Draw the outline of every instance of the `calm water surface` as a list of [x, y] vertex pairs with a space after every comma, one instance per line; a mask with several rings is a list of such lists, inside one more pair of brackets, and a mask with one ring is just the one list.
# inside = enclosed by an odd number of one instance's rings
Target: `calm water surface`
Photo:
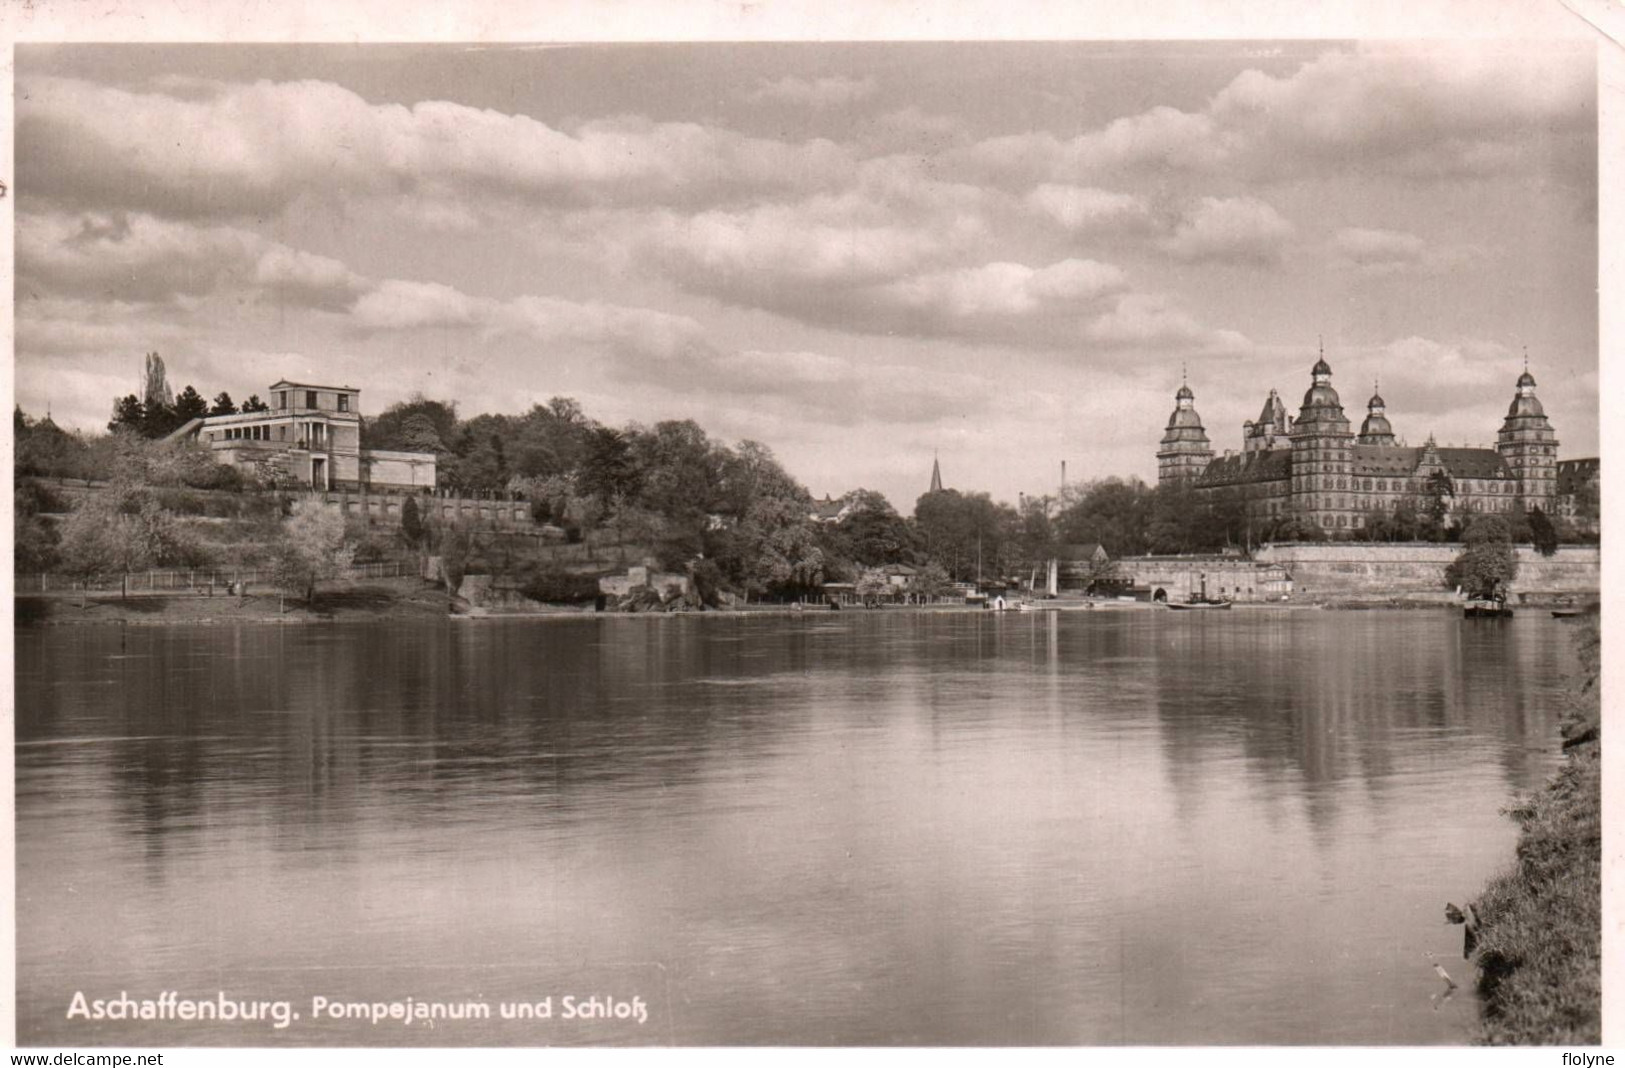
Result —
[[[51, 627], [17, 632], [17, 1032], [25, 1044], [1218, 1043], [1451, 1043], [1465, 1041], [1477, 1007], [1468, 988], [1441, 1004], [1430, 953], [1464, 982], [1460, 928], [1443, 924], [1443, 903], [1470, 896], [1511, 859], [1515, 829], [1499, 810], [1556, 767], [1556, 724], [1572, 663], [1568, 627], [1530, 612], [1507, 624], [1467, 624], [1444, 613], [1256, 610], [1210, 615], [1131, 610], [1057, 614], [822, 614], [793, 618], [603, 618], [304, 626]], [[72, 995], [154, 997], [168, 989], [193, 998], [288, 999], [303, 1018], [280, 1031], [266, 1024], [67, 1020]], [[406, 1024], [311, 1020], [311, 998], [532, 1003], [552, 995], [556, 1019]], [[558, 1020], [565, 996], [645, 999], [648, 1022]]]

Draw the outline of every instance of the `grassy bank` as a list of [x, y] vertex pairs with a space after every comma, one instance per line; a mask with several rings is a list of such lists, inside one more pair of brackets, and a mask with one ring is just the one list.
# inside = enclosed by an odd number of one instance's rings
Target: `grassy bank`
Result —
[[1565, 761], [1560, 771], [1545, 787], [1512, 813], [1522, 826], [1515, 867], [1492, 882], [1475, 904], [1480, 920], [1478, 989], [1481, 995], [1481, 1043], [1501, 1045], [1599, 1044], [1601, 1040], [1601, 852], [1600, 631], [1597, 619], [1582, 624], [1576, 635], [1584, 668], [1583, 687], [1564, 726]]
[[211, 597], [195, 594], [138, 594], [121, 599], [116, 592], [94, 593], [82, 604], [81, 595], [18, 596], [13, 603], [18, 626], [93, 623], [156, 624], [231, 622], [305, 622], [381, 618], [445, 618], [450, 608], [444, 589], [415, 577], [365, 580], [318, 590], [310, 604], [298, 599], [283, 599], [275, 590], [260, 590], [243, 597], [228, 596], [222, 591]]

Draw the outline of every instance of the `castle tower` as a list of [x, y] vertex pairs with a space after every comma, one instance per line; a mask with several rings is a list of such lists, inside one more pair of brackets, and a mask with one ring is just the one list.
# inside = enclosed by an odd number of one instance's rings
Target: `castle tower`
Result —
[[1517, 480], [1519, 497], [1525, 508], [1539, 507], [1548, 514], [1553, 510], [1557, 489], [1556, 473], [1558, 440], [1535, 393], [1536, 382], [1526, 367], [1516, 384], [1516, 393], [1498, 436], [1496, 448]]
[[1385, 401], [1375, 389], [1368, 403], [1368, 413], [1362, 424], [1356, 443], [1362, 445], [1378, 445], [1391, 446], [1396, 444], [1396, 439], [1385, 413]]
[[1203, 472], [1214, 454], [1199, 415], [1194, 408], [1194, 395], [1187, 383], [1182, 383], [1176, 395], [1176, 407], [1170, 416], [1157, 456], [1159, 463], [1159, 484], [1197, 479]]
[[1285, 407], [1276, 390], [1271, 389], [1258, 420], [1243, 422], [1244, 452], [1265, 451], [1273, 449], [1290, 447], [1289, 434], [1290, 420], [1286, 413]]
[[1331, 385], [1332, 372], [1322, 353], [1312, 370], [1312, 382], [1290, 434], [1292, 453], [1292, 499], [1296, 509], [1313, 523], [1334, 536], [1338, 528], [1348, 529], [1354, 510], [1347, 495], [1351, 468], [1353, 436], [1336, 391]]

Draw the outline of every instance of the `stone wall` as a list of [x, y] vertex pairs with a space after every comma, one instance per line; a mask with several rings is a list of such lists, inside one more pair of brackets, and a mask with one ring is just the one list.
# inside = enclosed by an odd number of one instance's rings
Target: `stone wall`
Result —
[[[535, 527], [528, 501], [499, 501], [448, 497], [426, 494], [411, 495], [423, 519], [441, 522], [457, 522], [466, 526], [492, 525], [506, 528], [527, 529]], [[369, 516], [398, 521], [406, 495], [386, 494], [363, 494], [349, 491], [333, 490], [321, 495], [325, 506], [355, 517]], [[295, 494], [290, 497], [293, 512], [300, 511], [305, 499], [304, 494]]]
[[1288, 599], [1294, 590], [1287, 570], [1271, 562], [1249, 561], [1240, 557], [1196, 556], [1126, 557], [1116, 561], [1115, 575], [1127, 579], [1148, 598], [1183, 603], [1198, 595], [1244, 602], [1270, 602]]
[[[1256, 562], [1283, 565], [1293, 576], [1295, 598], [1315, 598], [1321, 595], [1372, 593], [1437, 593], [1443, 589], [1443, 572], [1462, 550], [1461, 545], [1429, 543], [1376, 544], [1292, 544], [1268, 546], [1255, 552]], [[1539, 593], [1595, 594], [1600, 591], [1600, 549], [1595, 546], [1560, 546], [1556, 555], [1548, 559], [1527, 545], [1516, 548], [1519, 566], [1512, 594]]]

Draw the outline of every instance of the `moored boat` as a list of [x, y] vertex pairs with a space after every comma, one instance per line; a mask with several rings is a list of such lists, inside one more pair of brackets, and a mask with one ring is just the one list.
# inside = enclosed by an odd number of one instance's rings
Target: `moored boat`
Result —
[[1225, 600], [1201, 600], [1184, 603], [1166, 602], [1169, 609], [1182, 611], [1197, 610], [1231, 609], [1233, 601]]
[[1504, 602], [1489, 600], [1475, 600], [1467, 602], [1464, 606], [1464, 618], [1482, 618], [1505, 619], [1512, 618], [1514, 613], [1512, 608], [1506, 606]]

